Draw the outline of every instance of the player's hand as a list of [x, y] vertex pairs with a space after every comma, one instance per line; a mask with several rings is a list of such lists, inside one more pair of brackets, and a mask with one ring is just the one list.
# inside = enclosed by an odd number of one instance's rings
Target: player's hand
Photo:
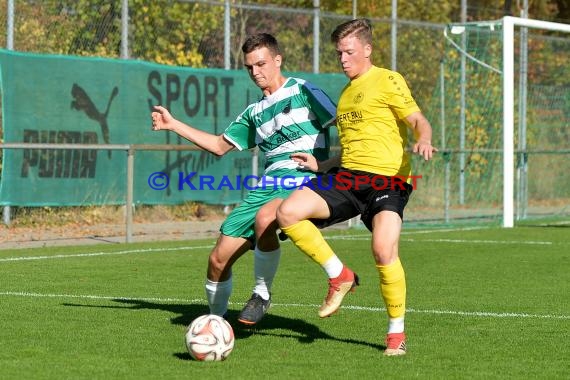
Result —
[[169, 125], [174, 119], [170, 113], [166, 108], [156, 105], [158, 106], [154, 106], [154, 110], [151, 114], [152, 124], [152, 130], [157, 131], [157, 130], [170, 129]]
[[312, 154], [299, 152], [298, 153], [294, 153], [290, 156], [292, 160], [298, 163], [300, 169], [312, 171], [314, 172], [318, 172], [318, 163], [316, 159]]
[[432, 158], [434, 153], [438, 151], [438, 149], [432, 146], [430, 141], [420, 140], [418, 142], [414, 144], [413, 149], [413, 153], [421, 155], [426, 161], [431, 159]]

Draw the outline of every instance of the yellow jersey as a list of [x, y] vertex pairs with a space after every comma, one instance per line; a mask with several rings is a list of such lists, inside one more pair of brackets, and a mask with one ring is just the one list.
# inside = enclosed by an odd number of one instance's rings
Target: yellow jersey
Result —
[[408, 178], [411, 174], [410, 156], [405, 150], [407, 143], [407, 126], [402, 119], [413, 113], [420, 110], [412, 96], [404, 78], [397, 72], [373, 66], [370, 70], [360, 77], [349, 82], [342, 91], [338, 102], [336, 122], [341, 146], [341, 166], [347, 169], [358, 170], [388, 176], [400, 176]]

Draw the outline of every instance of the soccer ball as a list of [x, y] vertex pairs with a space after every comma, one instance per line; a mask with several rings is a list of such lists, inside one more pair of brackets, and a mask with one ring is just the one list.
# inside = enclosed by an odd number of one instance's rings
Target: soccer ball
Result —
[[234, 333], [232, 327], [224, 318], [212, 314], [208, 314], [199, 317], [192, 321], [186, 331], [185, 340], [188, 351], [195, 360], [202, 361], [221, 361], [226, 359], [233, 349], [235, 340]]

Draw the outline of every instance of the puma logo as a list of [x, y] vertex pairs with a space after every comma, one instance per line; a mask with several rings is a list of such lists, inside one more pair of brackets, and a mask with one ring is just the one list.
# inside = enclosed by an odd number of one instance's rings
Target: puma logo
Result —
[[[91, 119], [99, 123], [102, 132], [103, 140], [106, 144], [110, 144], [109, 137], [109, 128], [107, 119], [112, 101], [118, 94], [118, 87], [114, 87], [108, 101], [106, 109], [102, 114], [97, 108], [83, 88], [81, 88], [78, 84], [74, 83], [71, 90], [71, 93], [74, 99], [71, 103], [71, 108], [75, 109], [78, 111], [83, 111]], [[108, 157], [111, 158], [111, 152], [109, 149], [108, 153]]]

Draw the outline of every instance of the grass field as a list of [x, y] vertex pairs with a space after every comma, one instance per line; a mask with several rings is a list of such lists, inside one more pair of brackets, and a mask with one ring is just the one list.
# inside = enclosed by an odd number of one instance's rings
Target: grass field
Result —
[[0, 250], [0, 379], [391, 379], [567, 379], [570, 373], [570, 225], [524, 226], [506, 230], [498, 228], [407, 228], [402, 234], [401, 257], [407, 274], [408, 294], [406, 325], [409, 354], [403, 357], [382, 357], [386, 318], [378, 288], [378, 276], [371, 257], [369, 233], [365, 230], [329, 231], [326, 236], [341, 258], [360, 275], [361, 286], [346, 298], [340, 313], [321, 321], [316, 313], [328, 286], [323, 271], [288, 242], [284, 243], [281, 265], [273, 289], [273, 306], [264, 320], [255, 328], [245, 328], [236, 323], [238, 311], [249, 297], [253, 281], [251, 253], [245, 256], [234, 266], [234, 290], [229, 318], [237, 336], [234, 351], [225, 362], [195, 362], [186, 352], [183, 332], [192, 319], [208, 312], [203, 290], [206, 262], [213, 240], [11, 250]]

